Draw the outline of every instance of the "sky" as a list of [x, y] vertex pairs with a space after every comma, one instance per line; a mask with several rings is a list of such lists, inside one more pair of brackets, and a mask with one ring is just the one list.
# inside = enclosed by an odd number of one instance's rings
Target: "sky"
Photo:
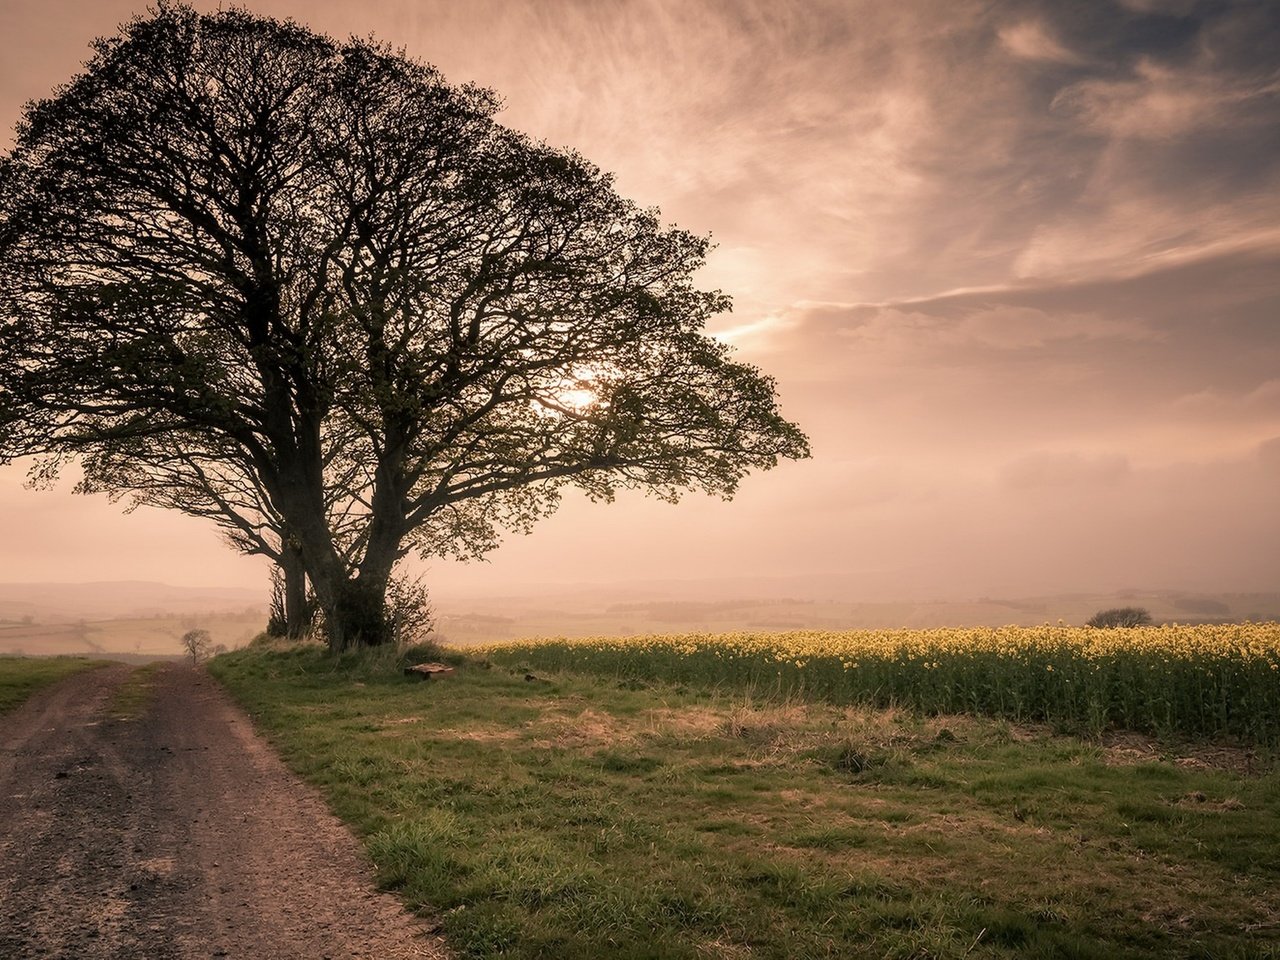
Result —
[[[605, 506], [568, 497], [559, 513], [476, 564], [420, 563], [436, 596], [508, 591], [532, 583], [765, 580], [822, 584], [822, 592], [852, 599], [949, 599], [1143, 588], [1253, 592], [1280, 586], [1280, 4], [1253, 0], [987, 0], [365, 0], [252, 0], [249, 10], [298, 19], [323, 33], [373, 35], [438, 66], [452, 82], [478, 82], [504, 96], [503, 122], [542, 140], [574, 148], [616, 176], [618, 191], [718, 244], [698, 280], [732, 295], [735, 309], [710, 328], [777, 380], [783, 412], [809, 432], [814, 457], [747, 478], [731, 503], [693, 495], [674, 506], [631, 495]], [[0, 468], [0, 580], [152, 579], [190, 585], [262, 585], [263, 563], [236, 555], [199, 521], [56, 491], [26, 490], [20, 467]], [[72, 76], [98, 36], [144, 6], [107, 0], [7, 0], [0, 8], [0, 134], [8, 139], [23, 103]]]

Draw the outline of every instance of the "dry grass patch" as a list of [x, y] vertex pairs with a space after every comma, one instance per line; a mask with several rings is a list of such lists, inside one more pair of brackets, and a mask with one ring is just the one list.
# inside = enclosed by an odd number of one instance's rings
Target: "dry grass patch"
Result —
[[622, 720], [610, 713], [586, 708], [575, 714], [568, 715], [560, 714], [547, 717], [532, 724], [530, 729], [533, 734], [531, 742], [535, 746], [546, 748], [594, 750], [632, 744], [637, 740], [634, 722]]
[[726, 719], [726, 710], [707, 706], [691, 705], [677, 708], [666, 706], [645, 711], [643, 715], [646, 735], [655, 738], [669, 738], [677, 740], [702, 740], [721, 737]]
[[1246, 809], [1244, 805], [1237, 797], [1226, 797], [1219, 800], [1215, 800], [1209, 797], [1202, 791], [1196, 790], [1170, 801], [1171, 805], [1190, 807], [1197, 810], [1226, 812]]
[[1149, 735], [1125, 731], [1111, 731], [1099, 738], [1104, 762], [1113, 766], [1126, 766], [1167, 761], [1185, 769], [1216, 770], [1251, 776], [1262, 772], [1263, 765], [1256, 749], [1231, 744], [1211, 743], [1198, 743], [1164, 744]]
[[747, 960], [753, 956], [751, 948], [747, 945], [728, 942], [717, 939], [698, 945], [697, 949], [699, 958], [706, 958], [706, 960]]

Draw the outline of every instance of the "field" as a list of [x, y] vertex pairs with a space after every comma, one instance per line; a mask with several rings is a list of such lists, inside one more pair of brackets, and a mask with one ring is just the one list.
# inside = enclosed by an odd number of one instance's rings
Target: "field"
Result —
[[[887, 653], [878, 664], [883, 682], [859, 689], [834, 683], [876, 662], [862, 635], [854, 666], [835, 673], [826, 637], [753, 643], [743, 636], [503, 645], [450, 656], [459, 669], [447, 679], [421, 683], [404, 678], [390, 656], [352, 656], [339, 665], [316, 647], [242, 650], [217, 659], [212, 666], [294, 768], [321, 787], [334, 809], [362, 835], [386, 885], [437, 911], [439, 924], [460, 956], [690, 958], [1269, 957], [1280, 953], [1280, 782], [1270, 745], [1236, 736], [1187, 736], [1170, 723], [1144, 722], [1151, 733], [1048, 711], [1023, 703], [1021, 720], [945, 710], [925, 699], [910, 709], [883, 688], [893, 671]], [[921, 696], [957, 696], [949, 686], [982, 675], [943, 655], [905, 666]], [[1038, 679], [1083, 656], [1078, 645], [1053, 649], [1059, 659], [1021, 664]], [[1247, 673], [1248, 689], [1275, 695], [1276, 673]], [[1196, 656], [1163, 665], [1167, 681], [1192, 662], [1211, 670], [1203, 647]], [[1153, 681], [1133, 691], [1127, 703], [1158, 703]], [[1158, 666], [1171, 650], [1147, 637], [1144, 657]], [[1015, 660], [983, 660], [1016, 686]], [[1276, 627], [1247, 635], [1273, 652]], [[1231, 663], [1254, 662], [1223, 642], [1217, 650]], [[1135, 667], [1113, 650], [1109, 670]], [[786, 663], [763, 652], [788, 644]], [[1211, 682], [1237, 682], [1224, 666]]]
[[125, 655], [142, 658], [184, 655], [180, 637], [188, 630], [198, 628], [209, 630], [214, 642], [232, 648], [242, 646], [261, 630], [266, 618], [265, 613], [255, 610], [238, 613], [216, 612], [196, 614], [161, 614], [144, 617], [126, 617], [68, 622], [0, 623], [0, 654], [44, 656], [85, 655]]
[[589, 672], [619, 679], [689, 683], [841, 704], [900, 706], [928, 713], [970, 713], [1023, 721], [1049, 722], [1095, 734], [1112, 727], [1171, 735], [1234, 737], [1261, 744], [1280, 743], [1280, 624], [1264, 623], [1103, 630], [1062, 626], [874, 631], [662, 635], [638, 638], [595, 637], [504, 643], [471, 648], [471, 652], [506, 665]]

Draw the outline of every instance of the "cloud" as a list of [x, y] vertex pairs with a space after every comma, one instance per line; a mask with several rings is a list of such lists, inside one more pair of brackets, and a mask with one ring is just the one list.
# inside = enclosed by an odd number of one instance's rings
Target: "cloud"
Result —
[[1234, 421], [1262, 419], [1280, 425], [1280, 379], [1268, 379], [1262, 383], [1247, 389], [1211, 388], [1178, 397], [1172, 404], [1173, 413], [1181, 417], [1194, 417], [1212, 420], [1228, 419]]
[[1053, 99], [1052, 107], [1074, 117], [1090, 130], [1115, 137], [1162, 140], [1246, 122], [1261, 122], [1240, 110], [1255, 101], [1275, 98], [1280, 91], [1280, 74], [1259, 78], [1234, 78], [1197, 70], [1181, 70], [1144, 58], [1138, 61], [1131, 77], [1117, 80], [1095, 78], [1077, 82], [1066, 87]]
[[1197, 5], [1198, 0], [1119, 0], [1121, 6], [1136, 12], [1147, 14], [1164, 14], [1176, 16], [1184, 16], [1190, 14]]
[[1087, 340], [1145, 340], [1158, 338], [1158, 334], [1140, 321], [1128, 317], [1108, 318], [1095, 314], [1045, 310], [1026, 306], [977, 304], [958, 314], [933, 314], [888, 306], [878, 308], [850, 307], [850, 317], [856, 319], [840, 331], [843, 336], [858, 340], [873, 340], [909, 348], [925, 346], [936, 348], [981, 347], [1004, 351], [1035, 350], [1060, 341]]
[[[1168, 268], [1133, 277], [1052, 282], [1016, 283], [956, 290], [932, 296], [868, 303], [804, 300], [765, 316], [726, 327], [720, 336], [754, 354], [763, 355], [815, 343], [822, 352], [840, 348], [885, 350], [898, 354], [932, 354], [941, 349], [954, 358], [957, 348], [971, 348], [969, 355], [1038, 350], [1058, 344], [1099, 342], [1098, 350], [1109, 350], [1108, 343], [1160, 341], [1167, 335], [1155, 321], [1165, 309], [1156, 296], [1140, 309], [1114, 309], [1110, 303], [1121, 290], [1129, 302], [1139, 298], [1136, 291], [1169, 289], [1172, 303], [1185, 303], [1185, 285], [1198, 286], [1198, 273], [1186, 282]], [[1280, 282], [1267, 282], [1253, 295], [1266, 297], [1280, 288]], [[1224, 272], [1229, 281], [1237, 276], [1226, 260], [1208, 269]]]
[[1050, 33], [1042, 22], [1028, 20], [1002, 27], [997, 32], [998, 40], [1010, 54], [1021, 59], [1036, 61], [1045, 61], [1062, 64], [1080, 64], [1083, 58], [1066, 47]]
[[[1268, 113], [1265, 58], [1246, 49], [1248, 37], [1269, 35], [1245, 3], [1202, 5], [1179, 20], [1148, 9], [1111, 9], [1104, 31], [1090, 6], [1013, 1], [994, 25], [989, 5], [971, 0], [887, 4], [866, 0], [720, 0], [692, 5], [673, 0], [638, 0], [609, 4], [562, 0], [519, 5], [488, 0], [462, 5], [426, 0], [400, 16], [412, 52], [440, 62], [450, 77], [492, 84], [507, 97], [506, 121], [552, 142], [573, 145], [617, 175], [622, 190], [693, 230], [714, 232], [720, 246], [705, 275], [736, 297], [746, 323], [797, 300], [877, 301], [932, 294], [953, 287], [1005, 282], [1011, 275], [1052, 277], [1118, 270], [1178, 247], [1206, 248], [1241, 230], [1276, 224], [1280, 155], [1257, 118]], [[1213, 151], [1203, 138], [1232, 130], [1232, 149]], [[1122, 140], [1147, 149], [1116, 149]]]
[[1038, 210], [1011, 259], [1013, 273], [1023, 277], [1059, 278], [1134, 273], [1162, 261], [1191, 259], [1230, 249], [1277, 248], [1280, 202], [1280, 71], [1271, 52], [1280, 24], [1280, 6], [1228, 2], [1212, 7], [1202, 5], [1175, 17], [1145, 7], [1117, 16], [1113, 31], [1089, 32], [1063, 8], [1055, 12], [1089, 60], [1065, 85], [1046, 74], [1037, 113], [1044, 126], [1037, 128], [1027, 115], [1025, 130], [1048, 131], [1059, 156], [1050, 160]]
[[1130, 476], [1131, 468], [1129, 461], [1124, 455], [1108, 454], [1092, 456], [1076, 453], [1037, 452], [1020, 457], [1006, 464], [1001, 473], [1001, 481], [1005, 486], [1015, 489], [1070, 486], [1112, 486], [1122, 482]]
[[[1142, 184], [1124, 189], [1099, 189], [1096, 203], [1081, 202], [1080, 206], [1037, 224], [1011, 265], [1013, 275], [1028, 279], [1079, 279], [1134, 276], [1171, 264], [1205, 259], [1215, 254], [1241, 250], [1280, 251], [1280, 232], [1276, 227], [1280, 203], [1266, 190], [1248, 199], [1237, 195], [1220, 201], [1210, 197], [1179, 197], [1172, 200]], [[1099, 174], [1102, 180], [1112, 179], [1111, 174]]]
[[1264, 441], [1258, 445], [1257, 456], [1260, 463], [1268, 473], [1280, 476], [1280, 435]]
[[811, 431], [821, 456], [847, 456], [853, 451], [906, 461], [954, 476], [991, 474], [991, 463], [1011, 463], [1035, 450], [1104, 451], [1123, 455], [1136, 470], [1194, 460], [1239, 459], [1280, 429], [1280, 403], [1275, 372], [1280, 366], [1280, 342], [1275, 335], [1275, 318], [1280, 310], [1280, 256], [1251, 252], [1177, 263], [1130, 277], [1009, 284], [881, 303], [802, 302], [771, 315], [753, 329], [740, 329], [739, 351], [778, 377], [787, 411]]

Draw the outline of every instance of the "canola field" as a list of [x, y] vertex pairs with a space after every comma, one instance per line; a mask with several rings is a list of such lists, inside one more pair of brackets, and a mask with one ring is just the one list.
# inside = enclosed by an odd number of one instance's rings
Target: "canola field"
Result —
[[1119, 728], [1167, 735], [1228, 739], [1269, 746], [1280, 745], [1280, 623], [1248, 623], [1201, 626], [1170, 625], [1107, 629], [1061, 626], [874, 631], [700, 634], [524, 640], [467, 648], [466, 653], [502, 665], [528, 670], [585, 672], [629, 682], [659, 682], [710, 686], [768, 696], [796, 697], [835, 703], [897, 706], [931, 714], [972, 713], [1026, 722], [1045, 722], [1093, 732]]

